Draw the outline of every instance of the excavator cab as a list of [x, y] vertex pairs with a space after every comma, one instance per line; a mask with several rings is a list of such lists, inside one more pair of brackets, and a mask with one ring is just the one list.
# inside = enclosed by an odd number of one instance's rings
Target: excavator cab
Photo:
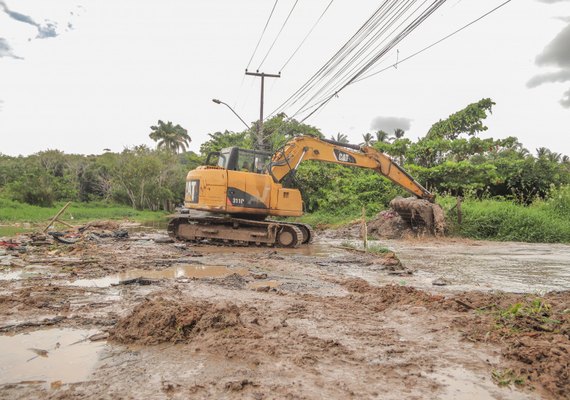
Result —
[[234, 171], [251, 172], [259, 174], [262, 174], [266, 172], [266, 168], [272, 156], [272, 153], [255, 150], [243, 149], [236, 147], [223, 148], [220, 152], [215, 152], [208, 154], [207, 163], [209, 165], [211, 158], [217, 156], [218, 158], [217, 166], [227, 170]]

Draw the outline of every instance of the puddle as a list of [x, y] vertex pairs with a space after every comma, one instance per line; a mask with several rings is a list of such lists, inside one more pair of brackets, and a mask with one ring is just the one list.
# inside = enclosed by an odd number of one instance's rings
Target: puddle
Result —
[[22, 269], [17, 271], [2, 271], [0, 274], [0, 281], [17, 280], [23, 279], [23, 273]]
[[270, 281], [256, 281], [249, 284], [248, 287], [251, 289], [256, 289], [262, 287], [276, 288], [277, 287], [281, 285], [281, 282], [273, 280], [268, 280]]
[[180, 264], [161, 270], [130, 270], [122, 273], [101, 278], [91, 279], [80, 279], [70, 283], [71, 286], [90, 287], [107, 287], [118, 283], [123, 280], [133, 279], [141, 277], [151, 279], [173, 279], [186, 277], [189, 278], [223, 278], [235, 273], [244, 276], [250, 273], [246, 268], [230, 268], [223, 266], [195, 265], [188, 265]]
[[151, 231], [162, 230], [166, 231], [168, 225], [169, 219], [161, 219], [159, 220], [147, 221], [140, 224], [135, 225], [126, 227], [129, 233], [149, 232]]
[[319, 257], [327, 257], [338, 254], [342, 254], [343, 250], [339, 249], [331, 244], [327, 243], [315, 243], [307, 245], [302, 245], [297, 248], [290, 249], [286, 248], [276, 248], [277, 252], [284, 254], [291, 254], [308, 256]]
[[35, 265], [31, 265], [26, 267], [22, 269], [9, 269], [0, 271], [0, 281], [7, 280], [19, 280], [36, 277], [51, 274], [55, 271], [52, 267], [48, 266]]
[[454, 289], [462, 290], [483, 289], [499, 290], [511, 292], [525, 292], [538, 293], [556, 290], [570, 290], [570, 246], [559, 244], [536, 244], [509, 242], [495, 243], [496, 242], [454, 243], [447, 242], [417, 243], [410, 241], [385, 241], [395, 250], [405, 267], [418, 270], [418, 276], [426, 275], [430, 282], [436, 277], [442, 276], [450, 280]]
[[293, 255], [320, 257], [328, 257], [343, 254], [344, 250], [335, 247], [336, 243], [319, 242], [308, 245], [302, 245], [297, 248], [285, 248], [265, 246], [245, 246], [241, 247], [233, 246], [219, 246], [203, 244], [195, 249], [201, 253], [208, 254], [229, 254], [227, 253], [250, 255], [262, 255], [269, 252], [274, 252], [278, 255], [286, 256]]
[[81, 341], [96, 333], [96, 330], [54, 329], [50, 329], [12, 336], [0, 336], [0, 352], [1, 356], [0, 371], [0, 384], [24, 382], [45, 382], [47, 386], [52, 382], [72, 383], [86, 380], [98, 360], [99, 354], [105, 346], [104, 342]]
[[473, 399], [486, 400], [492, 400], [503, 397], [496, 394], [506, 394], [503, 392], [508, 392], [508, 399], [531, 399], [532, 397], [522, 392], [511, 390], [507, 388], [502, 389], [498, 387], [489, 379], [487, 379], [483, 376], [479, 376], [464, 368], [458, 367], [456, 368], [444, 368], [442, 371], [425, 374], [429, 377], [434, 379], [443, 385], [442, 393], [438, 393], [437, 398], [443, 400], [469, 400]]

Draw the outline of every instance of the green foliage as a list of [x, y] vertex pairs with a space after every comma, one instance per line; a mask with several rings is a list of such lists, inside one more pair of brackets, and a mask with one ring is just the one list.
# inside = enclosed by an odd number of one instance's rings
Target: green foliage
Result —
[[469, 135], [474, 135], [479, 132], [487, 130], [487, 127], [483, 125], [482, 120], [487, 117], [487, 112], [492, 113], [492, 106], [496, 104], [490, 98], [485, 98], [476, 103], [472, 103], [465, 108], [451, 115], [445, 120], [441, 120], [431, 127], [426, 136], [427, 139], [441, 139], [443, 138], [452, 140], [457, 139], [460, 134], [465, 133]]
[[299, 188], [303, 194], [306, 210], [310, 212], [320, 211], [324, 213], [355, 216], [360, 215], [362, 207], [366, 208], [367, 212], [373, 215], [386, 207], [392, 198], [403, 193], [402, 189], [395, 186], [385, 178], [372, 171], [352, 168], [334, 164], [326, 164], [313, 161], [308, 161], [301, 164], [297, 171], [293, 186]]
[[390, 252], [392, 251], [388, 248], [377, 244], [369, 244], [367, 249], [365, 250], [368, 252], [375, 254], [385, 254]]
[[[303, 135], [313, 136], [315, 137], [324, 138], [324, 136], [317, 128], [310, 125], [304, 124], [294, 119], [289, 119], [283, 112], [266, 121], [263, 125], [263, 140], [265, 145], [268, 150], [273, 152], [285, 145], [291, 138]], [[256, 143], [257, 135], [257, 126], [253, 126], [249, 133], [252, 145]]]
[[375, 134], [376, 141], [380, 143], [385, 143], [389, 142], [390, 135], [386, 132], [382, 130], [378, 130]]
[[251, 138], [246, 131], [237, 133], [226, 131], [222, 132], [218, 132], [207, 134], [211, 138], [200, 146], [200, 153], [205, 156], [212, 152], [220, 151], [221, 149], [231, 147], [236, 147], [248, 149], [252, 148]]
[[[459, 227], [456, 223], [455, 210], [448, 215], [452, 233], [476, 239], [553, 243], [559, 242], [570, 243], [570, 219], [566, 211], [570, 205], [570, 198], [567, 194], [569, 189], [565, 186], [559, 192], [564, 194], [555, 200], [543, 201], [539, 200], [528, 206], [517, 204], [512, 201], [497, 199], [487, 199], [481, 200], [468, 198], [462, 203], [463, 222]], [[450, 209], [455, 203], [455, 198], [439, 198], [439, 203], [443, 204], [445, 208]]]
[[108, 152], [99, 156], [68, 155], [57, 151], [48, 151], [25, 157], [0, 156], [0, 196], [25, 203], [50, 208], [55, 202], [64, 201], [84, 202], [101, 200], [114, 201], [120, 204], [127, 204], [136, 209], [167, 210], [182, 202], [184, 194], [185, 177], [188, 171], [201, 164], [203, 160], [194, 153], [175, 154], [167, 150], [151, 150], [144, 146], [139, 146], [132, 149], [126, 149], [121, 153]]
[[338, 133], [336, 134], [338, 135], [332, 135], [330, 139], [341, 143], [348, 144], [349, 142], [348, 138], [346, 134]]
[[188, 131], [179, 125], [173, 125], [173, 123], [169, 121], [165, 124], [162, 120], [158, 120], [158, 124], [150, 127], [152, 132], [148, 136], [157, 143], [157, 149], [165, 149], [170, 151], [177, 152], [180, 150], [185, 151], [191, 141]]
[[523, 385], [525, 382], [525, 378], [517, 374], [511, 369], [506, 369], [502, 370], [492, 370], [492, 378], [495, 383], [499, 386], [509, 386], [512, 384], [519, 385]]
[[[62, 220], [73, 224], [78, 222], [99, 219], [122, 219], [127, 218], [139, 221], [155, 220], [166, 217], [166, 213], [162, 212], [138, 211], [126, 206], [102, 202], [92, 202], [88, 203], [72, 203], [71, 205], [61, 217]], [[0, 222], [6, 223], [15, 222], [45, 223], [52, 217], [64, 206], [65, 202], [57, 202], [51, 207], [43, 207], [26, 204], [21, 203], [17, 201], [0, 198], [0, 208], [2, 212], [0, 215]]]

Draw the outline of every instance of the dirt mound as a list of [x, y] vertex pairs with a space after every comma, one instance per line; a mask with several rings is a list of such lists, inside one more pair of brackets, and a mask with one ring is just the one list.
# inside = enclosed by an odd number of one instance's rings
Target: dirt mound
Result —
[[370, 236], [381, 238], [397, 239], [408, 236], [412, 236], [414, 233], [409, 224], [401, 218], [399, 214], [392, 210], [386, 210], [379, 213], [375, 218], [367, 224], [368, 228], [368, 232]]
[[127, 344], [135, 343], [149, 345], [165, 342], [188, 342], [198, 335], [210, 332], [222, 331], [231, 328], [239, 328], [243, 326], [240, 320], [240, 311], [236, 305], [229, 303], [225, 303], [217, 305], [203, 301], [183, 302], [166, 299], [160, 297], [148, 301], [136, 307], [131, 314], [120, 320], [110, 333], [110, 339], [117, 342]]
[[407, 198], [397, 197], [391, 201], [389, 205], [395, 211], [406, 221], [413, 227], [424, 229], [436, 235], [440, 235], [444, 233], [445, 227], [445, 216], [442, 208], [438, 205], [425, 200], [412, 197]]
[[443, 297], [438, 295], [431, 295], [428, 293], [411, 287], [398, 285], [389, 285], [378, 287], [372, 286], [362, 279], [358, 278], [354, 278], [344, 281], [342, 285], [350, 291], [359, 295], [358, 301], [363, 302], [370, 306], [376, 311], [382, 311], [392, 306], [413, 305], [426, 306], [432, 308], [442, 308], [446, 303]]

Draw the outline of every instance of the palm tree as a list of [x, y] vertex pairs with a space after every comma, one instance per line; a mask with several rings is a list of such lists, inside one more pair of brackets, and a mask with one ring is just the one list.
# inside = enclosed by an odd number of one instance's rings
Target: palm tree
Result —
[[390, 135], [386, 132], [382, 130], [379, 130], [375, 133], [376, 139], [379, 142], [386, 142], [386, 144], [389, 140]]
[[394, 137], [395, 139], [399, 139], [403, 137], [405, 135], [405, 131], [403, 129], [397, 128], [394, 131]]
[[336, 136], [332, 135], [331, 138], [331, 140], [346, 144], [350, 143], [346, 134], [339, 133], [338, 132]]
[[545, 147], [541, 147], [536, 149], [537, 157], [540, 158], [547, 157], [550, 152], [550, 150]]
[[562, 155], [561, 153], [551, 152], [547, 155], [547, 158], [553, 163], [560, 163], [562, 159]]
[[186, 129], [177, 124], [178, 125], [173, 125], [173, 123], [169, 121], [165, 124], [161, 119], [156, 126], [151, 126], [151, 132], [148, 136], [157, 143], [157, 148], [164, 148], [176, 153], [180, 150], [185, 151], [191, 141], [191, 139]]
[[371, 146], [373, 143], [373, 138], [374, 138], [372, 134], [368, 133], [362, 135], [364, 141], [361, 145], [367, 146]]
[[568, 155], [564, 155], [563, 157], [562, 155], [562, 159], [561, 162], [565, 164], [570, 164], [570, 157]]

